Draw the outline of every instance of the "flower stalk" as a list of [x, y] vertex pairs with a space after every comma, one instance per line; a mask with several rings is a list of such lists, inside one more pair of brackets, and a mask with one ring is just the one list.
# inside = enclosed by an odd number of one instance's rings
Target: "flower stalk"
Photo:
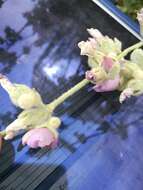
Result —
[[73, 87], [66, 92], [64, 93], [49, 104], [46, 106], [49, 107], [53, 110], [57, 109], [55, 108], [57, 107], [61, 104], [68, 98], [74, 94], [89, 83], [91, 82], [86, 79], [84, 79], [81, 81]]
[[127, 53], [131, 53], [130, 52], [143, 46], [143, 42], [139, 42], [127, 48], [121, 53], [117, 56], [117, 60], [121, 60], [123, 58], [129, 54]]

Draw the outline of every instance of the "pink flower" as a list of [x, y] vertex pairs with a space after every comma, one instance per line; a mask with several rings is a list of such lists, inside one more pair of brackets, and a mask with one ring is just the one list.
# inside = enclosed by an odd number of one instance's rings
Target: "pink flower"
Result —
[[114, 77], [116, 78], [112, 80], [106, 80], [103, 82], [94, 86], [93, 89], [97, 92], [107, 92], [116, 90], [118, 88], [120, 80], [119, 76], [116, 76], [118, 77]]
[[109, 71], [113, 68], [112, 67], [115, 63], [112, 58], [106, 56], [103, 58], [102, 65], [106, 72], [107, 71], [108, 72]]
[[52, 133], [50, 129], [46, 128], [36, 128], [34, 129], [33, 129], [29, 131], [24, 135], [22, 139], [22, 143], [23, 145], [27, 144], [28, 146], [32, 148], [36, 148], [40, 147], [41, 148], [45, 147], [49, 147], [53, 148], [57, 146], [58, 142], [58, 136], [57, 138], [53, 132]]
[[94, 74], [91, 70], [87, 71], [86, 70], [85, 77], [87, 80], [95, 81], [95, 77], [96, 78]]

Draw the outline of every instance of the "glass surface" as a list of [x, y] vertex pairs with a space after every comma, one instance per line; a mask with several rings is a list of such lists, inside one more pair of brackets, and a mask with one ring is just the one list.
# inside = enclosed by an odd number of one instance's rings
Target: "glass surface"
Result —
[[[63, 189], [72, 190], [93, 189], [104, 190], [121, 190], [142, 189], [142, 184], [143, 151], [142, 147], [143, 143], [142, 112], [143, 97], [132, 98], [121, 106], [118, 101], [118, 93], [95, 94], [89, 85], [69, 99], [55, 111], [55, 115], [62, 117], [62, 124], [60, 130], [60, 146], [54, 150], [43, 149], [31, 150], [27, 147], [22, 147], [20, 136], [11, 141], [4, 142], [3, 149], [0, 158], [0, 189], [13, 190], [24, 190]], [[7, 75], [12, 82], [26, 84], [37, 89], [40, 93], [45, 103], [49, 102], [71, 87], [79, 81], [84, 78], [84, 72], [88, 69], [86, 57], [80, 57], [80, 51], [76, 44], [82, 40], [86, 40], [88, 36], [85, 28], [97, 28], [102, 32], [112, 37], [116, 37], [123, 41], [123, 48], [127, 47], [138, 40], [92, 2], [85, 0], [73, 0], [69, 1], [65, 0], [7, 0], [1, 1], [0, 16], [0, 72]], [[20, 110], [14, 107], [11, 103], [8, 96], [4, 90], [0, 87], [0, 122], [1, 130], [5, 128], [9, 123], [15, 119]]]

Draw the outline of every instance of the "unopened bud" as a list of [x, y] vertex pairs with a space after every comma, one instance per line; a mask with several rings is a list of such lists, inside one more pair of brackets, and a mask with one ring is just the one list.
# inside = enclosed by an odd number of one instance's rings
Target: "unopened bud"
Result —
[[42, 100], [40, 95], [36, 90], [32, 89], [25, 85], [19, 84], [14, 84], [10, 82], [7, 78], [3, 76], [3, 77], [0, 78], [0, 83], [3, 88], [7, 91], [13, 104], [23, 109], [29, 109], [35, 107], [41, 106], [43, 105]]

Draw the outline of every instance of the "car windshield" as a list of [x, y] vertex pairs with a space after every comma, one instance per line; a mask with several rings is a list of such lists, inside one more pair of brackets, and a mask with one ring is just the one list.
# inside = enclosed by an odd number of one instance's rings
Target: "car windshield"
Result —
[[[57, 185], [61, 189], [87, 189], [88, 178], [85, 178], [94, 172], [94, 175], [98, 189], [109, 183], [111, 178], [117, 180], [117, 172], [120, 168], [122, 162], [122, 172], [124, 167], [134, 165], [135, 157], [141, 158], [140, 151], [140, 142], [143, 142], [141, 124], [142, 126], [142, 111], [143, 97], [133, 98], [121, 105], [118, 100], [118, 92], [97, 94], [92, 90], [92, 86], [89, 85], [70, 98], [55, 111], [55, 115], [62, 117], [62, 124], [60, 130], [60, 144], [58, 148], [54, 150], [43, 149], [33, 150], [21, 146], [21, 139], [18, 135], [13, 141], [4, 141], [3, 148], [0, 157], [0, 189], [25, 190], [44, 189], [45, 178], [47, 180], [46, 189], [56, 189]], [[123, 42], [123, 48], [133, 44], [138, 40], [117, 22], [90, 0], [73, 0], [69, 1], [65, 0], [42, 0], [24, 0], [22, 1], [16, 0], [1, 1], [0, 16], [0, 72], [8, 76], [11, 81], [17, 83], [22, 83], [37, 89], [42, 96], [44, 102], [48, 103], [68, 89], [84, 78], [84, 73], [88, 69], [87, 58], [81, 55], [77, 43], [88, 38], [87, 28], [98, 28], [102, 33], [111, 37], [116, 37]], [[2, 131], [8, 124], [16, 118], [17, 114], [21, 111], [12, 105], [8, 96], [2, 88], [0, 88], [0, 125]], [[77, 182], [73, 177], [74, 173], [77, 177]], [[129, 155], [131, 159], [127, 159]], [[122, 177], [125, 176], [124, 172]]]

